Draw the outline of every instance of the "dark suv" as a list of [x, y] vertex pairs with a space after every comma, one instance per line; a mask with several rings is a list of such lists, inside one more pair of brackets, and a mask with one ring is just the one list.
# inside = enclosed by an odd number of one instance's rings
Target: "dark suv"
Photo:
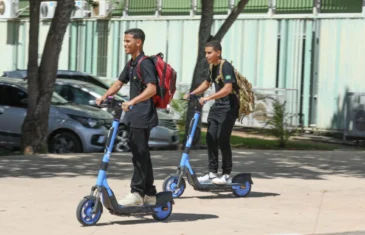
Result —
[[[97, 77], [94, 76], [87, 73], [79, 72], [80, 71], [62, 70], [58, 70], [57, 73], [57, 78], [69, 79], [87, 82], [91, 83], [104, 88], [107, 89], [110, 87], [107, 83]], [[27, 74], [27, 70], [15, 70], [11, 71], [4, 71], [2, 77], [15, 78], [23, 79], [26, 78]]]

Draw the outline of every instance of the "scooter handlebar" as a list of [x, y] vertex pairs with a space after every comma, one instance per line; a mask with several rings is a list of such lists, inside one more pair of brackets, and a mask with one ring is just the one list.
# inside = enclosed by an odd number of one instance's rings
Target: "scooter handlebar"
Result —
[[[198, 100], [204, 96], [198, 95], [190, 94], [189, 98], [191, 99], [181, 99], [179, 100], [189, 101], [191, 100], [196, 101], [200, 101]], [[208, 101], [204, 101], [204, 104], [208, 103], [206, 102]]]
[[[122, 109], [122, 105], [123, 101], [120, 101], [116, 100], [111, 96], [109, 96], [106, 100], [101, 102], [98, 106], [102, 107], [109, 108], [116, 110], [118, 109]], [[92, 105], [97, 105], [95, 101], [90, 101], [89, 103]], [[129, 110], [132, 110], [133, 106], [129, 106]], [[91, 104], [92, 103], [94, 104]]]

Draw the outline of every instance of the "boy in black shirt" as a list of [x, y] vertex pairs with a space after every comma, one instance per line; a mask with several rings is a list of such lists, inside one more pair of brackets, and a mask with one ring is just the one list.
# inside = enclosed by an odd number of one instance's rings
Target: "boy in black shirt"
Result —
[[[118, 203], [124, 206], [139, 206], [145, 204], [156, 204], [156, 189], [154, 185], [154, 178], [148, 142], [151, 129], [158, 125], [157, 113], [152, 98], [156, 94], [157, 72], [152, 62], [148, 59], [144, 58], [143, 45], [145, 38], [144, 32], [140, 29], [130, 29], [125, 31], [124, 40], [124, 45], [126, 54], [130, 54], [132, 58], [125, 66], [119, 78], [108, 90], [103, 96], [95, 101], [99, 104], [109, 96], [116, 94], [120, 90], [124, 84], [130, 82], [130, 101], [122, 103], [122, 107], [125, 112], [124, 121], [129, 127], [129, 139], [133, 157], [134, 172], [131, 181], [131, 193]], [[138, 62], [140, 67], [140, 71], [136, 71]], [[134, 107], [130, 110], [130, 106]]]
[[[202, 106], [205, 101], [215, 100], [214, 104], [210, 109], [208, 117], [208, 130], [206, 138], [209, 160], [209, 172], [205, 175], [201, 177], [198, 177], [199, 182], [207, 182], [211, 181], [216, 184], [224, 184], [232, 182], [230, 174], [232, 169], [232, 153], [230, 143], [230, 137], [236, 120], [238, 116], [239, 104], [237, 97], [232, 93], [232, 89], [236, 89], [235, 82], [236, 84], [235, 74], [232, 65], [225, 60], [222, 66], [222, 77], [220, 77], [220, 67], [222, 60], [221, 54], [222, 50], [221, 45], [218, 41], [211, 41], [207, 43], [205, 48], [206, 58], [212, 69], [208, 77], [199, 87], [189, 94], [186, 94], [184, 98], [188, 99], [191, 94], [196, 95], [204, 92], [209, 88], [211, 83], [214, 83], [216, 93], [206, 97], [201, 98], [199, 101]], [[218, 178], [218, 147], [220, 148], [222, 155], [222, 176]]]

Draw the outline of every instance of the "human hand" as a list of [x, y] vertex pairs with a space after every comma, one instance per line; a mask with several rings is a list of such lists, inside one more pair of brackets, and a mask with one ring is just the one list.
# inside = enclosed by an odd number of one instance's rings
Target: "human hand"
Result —
[[131, 106], [135, 105], [130, 101], [126, 101], [128, 102], [123, 102], [122, 104], [122, 108], [125, 112], [130, 111], [130, 106]]
[[102, 102], [106, 100], [107, 99], [103, 96], [98, 98], [95, 100], [95, 102], [98, 106], [99, 105], [102, 103], [104, 103]]
[[200, 106], [201, 104], [202, 106], [208, 101], [207, 98], [203, 97], [199, 99]]
[[183, 98], [183, 99], [188, 100], [190, 99], [190, 94], [188, 93], [184, 95]]

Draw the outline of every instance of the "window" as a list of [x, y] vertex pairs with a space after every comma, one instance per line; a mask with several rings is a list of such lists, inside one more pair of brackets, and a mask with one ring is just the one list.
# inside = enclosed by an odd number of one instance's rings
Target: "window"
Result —
[[74, 103], [79, 104], [89, 105], [89, 101], [91, 100], [95, 100], [95, 97], [91, 95], [86, 91], [85, 92], [82, 88], [72, 87], [71, 85], [71, 90], [73, 91], [74, 95]]
[[95, 100], [95, 97], [91, 95], [86, 91], [82, 90], [82, 88], [74, 86], [68, 85], [56, 85], [55, 91], [61, 96], [68, 101], [78, 104], [80, 104], [89, 105], [89, 101], [91, 100]]
[[14, 107], [20, 107], [24, 108], [27, 106], [25, 102], [27, 98], [27, 93], [23, 91], [16, 87], [4, 85], [0, 85], [1, 96], [0, 97], [0, 105], [2, 105]]

